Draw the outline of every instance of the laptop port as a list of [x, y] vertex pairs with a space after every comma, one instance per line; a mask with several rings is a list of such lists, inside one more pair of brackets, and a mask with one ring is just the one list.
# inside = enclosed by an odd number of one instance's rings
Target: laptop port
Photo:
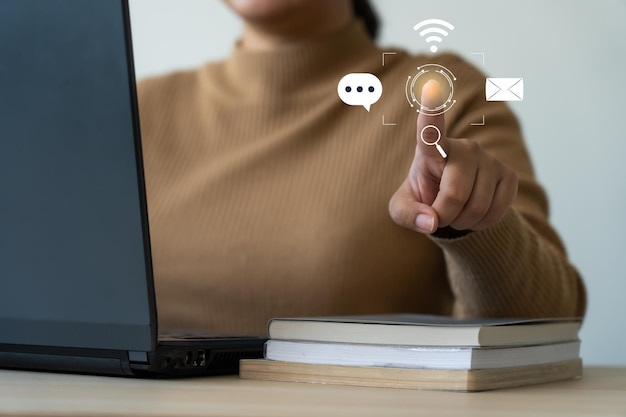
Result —
[[203, 350], [199, 350], [197, 353], [196, 359], [193, 363], [194, 368], [195, 367], [202, 367], [206, 366], [206, 352]]
[[182, 363], [183, 366], [187, 367], [187, 366], [191, 365], [193, 358], [193, 353], [190, 351], [188, 351], [183, 358]]

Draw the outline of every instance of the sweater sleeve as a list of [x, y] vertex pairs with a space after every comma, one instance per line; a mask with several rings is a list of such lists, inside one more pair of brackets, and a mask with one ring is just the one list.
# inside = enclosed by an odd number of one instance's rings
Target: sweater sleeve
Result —
[[[487, 151], [516, 171], [519, 179], [518, 195], [512, 206], [498, 223], [484, 230], [456, 238], [430, 237], [443, 250], [450, 286], [455, 297], [454, 315], [461, 317], [499, 316], [522, 317], [550, 317], [583, 316], [586, 306], [586, 293], [581, 277], [568, 260], [561, 240], [548, 222], [548, 202], [544, 191], [535, 178], [518, 122], [506, 103], [486, 101], [484, 95], [484, 75], [463, 62], [466, 81], [459, 116], [450, 120], [447, 129], [449, 138], [473, 138]], [[485, 126], [471, 126], [472, 121], [480, 121], [484, 114]]]

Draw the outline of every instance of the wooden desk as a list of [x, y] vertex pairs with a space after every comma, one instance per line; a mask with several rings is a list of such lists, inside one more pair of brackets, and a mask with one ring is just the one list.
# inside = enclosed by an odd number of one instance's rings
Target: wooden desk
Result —
[[0, 370], [0, 415], [21, 416], [204, 416], [333, 416], [447, 416], [513, 417], [518, 416], [626, 416], [626, 368], [585, 368], [584, 377], [580, 380], [477, 393], [436, 392], [381, 388], [371, 388], [241, 380], [234, 376], [173, 380], [146, 380], [12, 371]]

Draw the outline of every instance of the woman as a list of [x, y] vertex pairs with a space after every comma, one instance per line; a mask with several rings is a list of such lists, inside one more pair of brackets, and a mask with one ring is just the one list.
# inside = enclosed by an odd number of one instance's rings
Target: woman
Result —
[[[143, 81], [139, 91], [155, 273], [160, 325], [262, 334], [270, 317], [405, 312], [452, 314], [460, 317], [493, 316], [551, 317], [584, 315], [585, 291], [581, 278], [568, 262], [561, 242], [547, 221], [547, 199], [535, 179], [516, 119], [505, 104], [484, 101], [484, 76], [455, 55], [414, 56], [398, 51], [381, 66], [381, 53], [370, 36], [377, 29], [366, 2], [345, 0], [229, 0], [230, 7], [244, 19], [244, 31], [231, 56], [223, 62], [211, 63], [199, 69]], [[455, 73], [455, 105], [442, 115], [430, 116], [414, 111], [403, 98], [407, 76], [415, 75], [417, 66], [434, 63]], [[373, 73], [381, 80], [385, 92], [368, 113], [361, 107], [344, 105], [337, 96], [337, 82], [347, 73]], [[432, 80], [417, 94], [426, 108], [441, 100], [443, 86]], [[421, 141], [434, 142], [438, 129], [440, 150]], [[471, 125], [485, 117], [485, 127]], [[381, 125], [382, 116], [396, 125]]]

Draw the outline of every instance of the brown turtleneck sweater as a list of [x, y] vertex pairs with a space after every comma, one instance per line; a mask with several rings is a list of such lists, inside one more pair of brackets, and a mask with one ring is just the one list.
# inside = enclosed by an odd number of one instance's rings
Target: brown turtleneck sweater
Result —
[[[484, 76], [454, 55], [412, 57], [403, 52], [386, 56], [382, 67], [380, 53], [358, 22], [331, 36], [314, 42], [286, 45], [272, 52], [254, 53], [236, 48], [229, 59], [189, 71], [143, 81], [138, 87], [159, 320], [161, 325], [234, 332], [264, 334], [267, 319], [279, 316], [324, 315], [406, 312], [453, 314], [460, 316], [571, 316], [585, 314], [585, 289], [579, 276], [567, 259], [561, 242], [547, 221], [547, 199], [534, 177], [517, 122], [506, 104], [484, 101]], [[415, 111], [408, 106], [404, 91], [407, 76], [416, 74], [416, 67], [426, 63], [442, 64], [455, 73], [455, 106], [446, 113], [446, 130], [451, 138], [472, 138], [519, 174], [519, 196], [502, 220], [491, 228], [455, 239], [434, 238], [401, 228], [389, 218], [388, 200], [406, 177], [416, 146]], [[345, 105], [337, 96], [338, 79], [349, 72], [371, 72], [380, 78], [385, 92], [369, 113], [362, 107]], [[485, 126], [471, 126], [485, 115]]]

